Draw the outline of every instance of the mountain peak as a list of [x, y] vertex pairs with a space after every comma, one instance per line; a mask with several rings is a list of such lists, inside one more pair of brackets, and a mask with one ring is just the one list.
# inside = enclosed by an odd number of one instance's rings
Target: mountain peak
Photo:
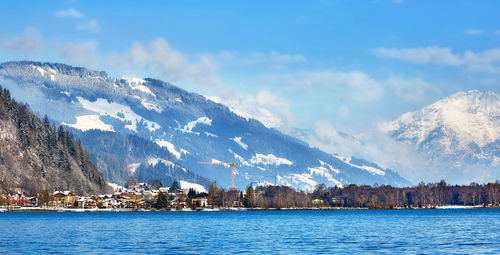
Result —
[[498, 94], [493, 92], [481, 92], [477, 90], [472, 90], [465, 92], [459, 92], [414, 112], [405, 113], [396, 120], [383, 125], [382, 129], [390, 134], [395, 139], [416, 145], [420, 149], [424, 150], [440, 157], [444, 155], [448, 158], [471, 158], [475, 160], [480, 160], [491, 157], [496, 157], [496, 151], [488, 152], [483, 149], [494, 145], [500, 138], [500, 98]]

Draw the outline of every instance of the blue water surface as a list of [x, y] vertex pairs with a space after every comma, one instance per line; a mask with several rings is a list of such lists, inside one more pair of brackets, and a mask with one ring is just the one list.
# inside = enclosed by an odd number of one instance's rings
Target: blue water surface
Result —
[[0, 253], [15, 254], [71, 254], [78, 253], [111, 254], [123, 253], [130, 254], [280, 254], [343, 254], [362, 253], [393, 254], [397, 253], [424, 254], [500, 254], [500, 209], [460, 209], [458, 210], [355, 210], [323, 211], [244, 211], [222, 212], [88, 212], [84, 213], [70, 212], [16, 212], [0, 213]]

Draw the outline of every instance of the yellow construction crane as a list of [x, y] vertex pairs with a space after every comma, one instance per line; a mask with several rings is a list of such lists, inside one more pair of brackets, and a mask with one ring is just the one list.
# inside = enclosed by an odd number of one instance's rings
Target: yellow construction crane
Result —
[[198, 164], [209, 164], [216, 165], [231, 166], [232, 168], [232, 189], [235, 189], [234, 183], [235, 167], [236, 166], [237, 166], [241, 167], [242, 165], [237, 163], [227, 162], [198, 162]]

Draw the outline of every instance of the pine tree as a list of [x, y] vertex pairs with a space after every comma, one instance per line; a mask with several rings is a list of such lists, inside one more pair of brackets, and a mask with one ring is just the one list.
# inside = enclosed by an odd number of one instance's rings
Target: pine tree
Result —
[[50, 122], [47, 115], [44, 115], [43, 121], [43, 125], [47, 131], [50, 127]]
[[190, 188], [187, 195], [187, 200], [188, 206], [193, 206], [192, 201], [192, 199], [196, 197], [196, 191], [192, 188]]
[[244, 199], [244, 205], [245, 207], [254, 208], [255, 206], [255, 197], [254, 190], [252, 185], [249, 185], [246, 190], [246, 193]]
[[181, 188], [180, 184], [179, 183], [177, 180], [174, 180], [172, 183], [171, 187], [169, 188], [173, 191], [180, 190]]
[[57, 138], [58, 142], [62, 143], [63, 144], [67, 143], [66, 142], [66, 133], [63, 127], [64, 126], [59, 126], [58, 130], [58, 134]]
[[168, 206], [168, 201], [167, 197], [164, 193], [160, 191], [158, 195], [158, 197], [156, 203], [156, 208], [160, 209], [165, 208]]

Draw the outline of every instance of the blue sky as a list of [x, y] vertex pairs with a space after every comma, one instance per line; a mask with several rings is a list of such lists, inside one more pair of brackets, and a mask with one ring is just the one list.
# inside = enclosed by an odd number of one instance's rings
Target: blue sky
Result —
[[[362, 136], [376, 129], [381, 122], [392, 120], [406, 112], [415, 110], [459, 91], [474, 89], [499, 92], [500, 58], [500, 3], [496, 1], [423, 1], [399, 0], [346, 1], [339, 0], [307, 1], [70, 1], [2, 1], [0, 20], [0, 61], [22, 60], [53, 61], [103, 70], [116, 77], [133, 76], [159, 78], [227, 104], [241, 114], [259, 119], [268, 126], [292, 133], [294, 128], [314, 130], [318, 132], [341, 130], [354, 135]], [[322, 138], [328, 140], [330, 136], [323, 136], [314, 145], [321, 147]]]

